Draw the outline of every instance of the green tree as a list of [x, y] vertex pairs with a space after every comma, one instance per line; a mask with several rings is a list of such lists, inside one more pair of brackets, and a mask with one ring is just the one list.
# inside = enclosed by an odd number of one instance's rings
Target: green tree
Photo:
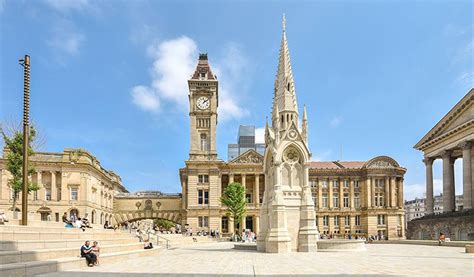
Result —
[[228, 185], [224, 191], [223, 195], [220, 199], [221, 203], [227, 207], [226, 216], [233, 218], [234, 222], [234, 230], [236, 230], [237, 223], [241, 221], [246, 212], [245, 187], [239, 183], [235, 182]]
[[155, 219], [154, 222], [157, 226], [164, 229], [168, 231], [173, 227], [175, 226], [175, 223], [169, 220], [163, 219]]
[[[13, 201], [12, 210], [16, 212], [16, 206], [19, 194], [22, 190], [23, 176], [22, 172], [23, 162], [23, 133], [15, 129], [10, 136], [6, 134], [5, 130], [0, 126], [0, 131], [4, 141], [6, 150], [5, 152], [6, 156], [4, 157], [6, 160], [6, 168], [11, 174], [13, 178], [9, 180], [9, 184], [13, 191]], [[36, 134], [36, 129], [32, 126], [30, 128], [29, 136], [28, 155], [31, 156], [35, 154], [30, 144], [35, 140]], [[28, 193], [32, 191], [36, 191], [40, 188], [37, 183], [29, 182]], [[36, 172], [34, 168], [29, 162], [28, 167], [28, 175], [30, 176]]]

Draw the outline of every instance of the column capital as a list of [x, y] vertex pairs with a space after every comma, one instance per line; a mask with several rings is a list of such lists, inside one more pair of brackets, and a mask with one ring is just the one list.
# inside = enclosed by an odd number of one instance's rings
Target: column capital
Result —
[[441, 152], [441, 155], [443, 159], [447, 159], [452, 157], [451, 156], [452, 151], [450, 150], [445, 150]]
[[426, 166], [432, 166], [433, 163], [435, 159], [430, 157], [425, 157], [422, 161], [424, 162]]
[[465, 142], [461, 142], [458, 146], [459, 147], [463, 150], [470, 150], [472, 146], [472, 143], [469, 141], [463, 141]]

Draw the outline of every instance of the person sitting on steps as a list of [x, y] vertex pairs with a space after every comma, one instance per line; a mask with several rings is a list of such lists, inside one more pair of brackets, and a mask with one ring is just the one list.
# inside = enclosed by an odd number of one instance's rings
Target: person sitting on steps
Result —
[[95, 264], [97, 260], [97, 256], [92, 252], [92, 248], [90, 247], [90, 243], [89, 241], [85, 241], [85, 244], [81, 247], [80, 251], [81, 253], [81, 257], [84, 257], [89, 267], [93, 267]]

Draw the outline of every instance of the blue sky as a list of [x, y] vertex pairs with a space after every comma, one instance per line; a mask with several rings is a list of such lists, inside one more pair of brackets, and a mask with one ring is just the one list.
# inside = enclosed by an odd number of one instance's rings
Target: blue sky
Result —
[[[253, 124], [261, 128], [270, 112], [281, 34], [281, 16], [286, 13], [288, 38], [299, 106], [308, 105], [309, 142], [314, 160], [339, 160], [342, 154], [342, 160], [367, 160], [378, 155], [390, 155], [408, 170], [405, 180], [405, 197], [409, 199], [423, 194], [425, 181], [422, 154], [411, 147], [473, 87], [473, 7], [471, 1], [286, 1], [105, 1], [70, 0], [20, 1], [0, 0], [0, 118], [2, 122], [20, 120], [22, 111], [22, 70], [17, 60], [27, 53], [31, 55], [31, 117], [46, 140], [43, 151], [60, 152], [67, 147], [84, 148], [94, 154], [105, 167], [118, 173], [129, 190], [157, 189], [167, 192], [180, 191], [178, 171], [188, 157], [189, 135], [187, 80], [196, 63], [199, 51], [208, 53], [210, 62], [220, 81], [220, 109], [217, 139], [220, 158], [227, 159], [227, 143], [235, 143], [239, 124]], [[435, 192], [441, 191], [441, 162], [436, 162], [434, 168]], [[460, 161], [456, 161], [457, 194], [461, 193]]]

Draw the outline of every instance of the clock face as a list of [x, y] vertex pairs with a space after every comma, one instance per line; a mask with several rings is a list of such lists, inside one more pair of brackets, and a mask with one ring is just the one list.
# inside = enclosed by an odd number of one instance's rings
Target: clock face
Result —
[[200, 109], [207, 109], [209, 107], [210, 103], [210, 102], [209, 98], [203, 96], [198, 98], [196, 104], [197, 102], [197, 107]]

